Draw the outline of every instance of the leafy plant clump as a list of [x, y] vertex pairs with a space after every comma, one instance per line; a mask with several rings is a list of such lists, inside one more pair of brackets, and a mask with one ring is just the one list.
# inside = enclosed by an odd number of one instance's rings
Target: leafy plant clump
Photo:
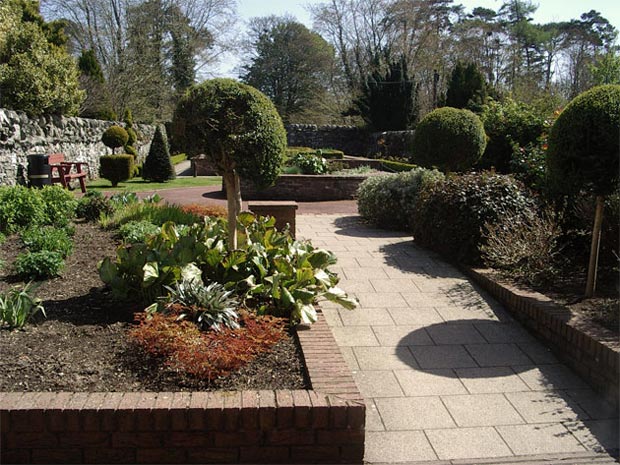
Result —
[[160, 227], [148, 221], [143, 220], [139, 221], [131, 221], [120, 226], [119, 233], [125, 243], [138, 243], [143, 242], [150, 236], [157, 235], [160, 231]]
[[44, 308], [41, 304], [41, 300], [32, 295], [33, 288], [30, 282], [21, 289], [15, 287], [10, 289], [5, 292], [0, 292], [0, 324], [11, 329], [17, 329], [21, 328], [35, 315], [40, 312], [46, 317]]
[[536, 215], [536, 206], [535, 202], [523, 185], [510, 176], [484, 172], [450, 176], [443, 180], [426, 184], [419, 194], [415, 206], [416, 220], [413, 224], [413, 232], [415, 241], [435, 251], [452, 260], [470, 264], [480, 264], [480, 247], [486, 244], [481, 232], [485, 225], [494, 226], [507, 217], [526, 219]]
[[484, 128], [479, 118], [472, 111], [448, 107], [444, 107], [435, 110], [426, 115], [420, 122], [416, 128], [411, 147], [412, 162], [426, 168], [437, 168], [445, 172], [461, 172], [470, 169], [481, 157], [487, 144]]
[[148, 155], [142, 167], [142, 177], [146, 180], [158, 182], [164, 182], [175, 178], [175, 170], [171, 161], [169, 147], [165, 130], [163, 127], [158, 125], [155, 132], [153, 140], [150, 147]]
[[282, 339], [285, 333], [285, 320], [269, 316], [260, 317], [248, 312], [242, 312], [239, 316], [239, 328], [233, 329], [224, 327], [219, 331], [202, 331], [192, 322], [179, 318], [184, 308], [172, 306], [167, 313], [141, 313], [136, 315], [138, 326], [129, 332], [130, 339], [141, 351], [149, 356], [163, 361], [164, 367], [201, 379], [211, 381], [218, 377], [226, 375], [242, 366], [270, 348]]
[[50, 226], [46, 226], [27, 229], [21, 235], [21, 240], [30, 252], [39, 252], [44, 251], [57, 252], [64, 258], [71, 254], [73, 247], [73, 241], [65, 229], [60, 229]]
[[410, 230], [416, 219], [415, 204], [420, 191], [426, 183], [431, 183], [444, 178], [443, 174], [436, 170], [429, 170], [422, 168], [416, 168], [411, 171], [386, 175], [370, 177], [360, 184], [357, 192], [359, 213], [365, 220], [380, 228], [402, 230]]
[[117, 125], [113, 125], [106, 130], [102, 135], [101, 141], [108, 147], [112, 149], [112, 152], [114, 155], [117, 148], [125, 146], [128, 142], [129, 138], [127, 131], [123, 128]]
[[22, 276], [27, 279], [46, 279], [58, 276], [64, 267], [63, 255], [59, 252], [44, 250], [37, 252], [26, 252], [18, 255], [14, 263], [15, 269], [18, 275]]
[[89, 191], [78, 201], [78, 205], [76, 209], [76, 216], [79, 218], [83, 218], [89, 221], [94, 221], [99, 220], [102, 215], [108, 215], [113, 212], [114, 208], [109, 199], [100, 192], [98, 191]]
[[309, 153], [299, 153], [288, 159], [288, 165], [298, 167], [303, 174], [308, 174], [315, 175], [327, 173], [328, 167], [327, 162], [325, 158]]

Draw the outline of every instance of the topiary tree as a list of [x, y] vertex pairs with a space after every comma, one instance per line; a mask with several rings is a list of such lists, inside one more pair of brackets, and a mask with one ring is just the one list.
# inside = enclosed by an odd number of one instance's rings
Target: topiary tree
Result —
[[133, 127], [133, 120], [131, 110], [127, 108], [124, 113], [124, 117], [125, 129], [128, 135], [128, 139], [124, 147], [126, 153], [133, 155], [137, 158], [137, 151], [135, 147], [135, 144], [137, 140], [137, 134]]
[[126, 130], [119, 126], [115, 125], [108, 128], [103, 134], [101, 139], [104, 144], [108, 147], [112, 149], [113, 154], [115, 154], [115, 149], [119, 147], [123, 147], [127, 143], [128, 139], [128, 135]]
[[278, 175], [286, 146], [286, 132], [274, 104], [263, 94], [254, 88], [231, 79], [212, 79], [190, 88], [180, 100], [174, 113], [173, 124], [174, 136], [184, 152], [191, 156], [204, 153], [210, 158], [222, 175], [226, 189], [228, 204], [229, 240], [231, 247], [236, 248], [236, 218], [241, 209], [241, 197], [239, 177], [247, 178], [260, 186], [267, 186], [274, 182]]
[[613, 193], [618, 184], [620, 151], [619, 133], [620, 129], [620, 85], [604, 85], [589, 90], [576, 97], [559, 116], [551, 130], [548, 143], [547, 166], [551, 187], [559, 193], [568, 194], [583, 190], [593, 193], [596, 197], [596, 208], [585, 297], [592, 297], [595, 287], [599, 240], [605, 197]]
[[175, 178], [175, 171], [170, 156], [169, 147], [165, 130], [161, 125], [157, 125], [155, 133], [148, 154], [143, 165], [142, 174], [142, 179], [158, 182], [163, 182]]
[[412, 162], [423, 167], [431, 168], [436, 167], [444, 172], [461, 171], [467, 170], [479, 160], [485, 149], [487, 141], [482, 122], [472, 111], [448, 107], [444, 107], [435, 110], [426, 115], [417, 126], [412, 141]]

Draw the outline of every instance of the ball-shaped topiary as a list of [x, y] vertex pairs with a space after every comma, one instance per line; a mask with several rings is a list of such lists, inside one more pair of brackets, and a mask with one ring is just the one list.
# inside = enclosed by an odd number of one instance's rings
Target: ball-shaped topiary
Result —
[[170, 153], [165, 130], [161, 125], [157, 125], [155, 133], [148, 154], [143, 165], [142, 174], [143, 179], [158, 182], [163, 182], [175, 178], [175, 171], [170, 158]]
[[124, 146], [127, 142], [129, 137], [126, 130], [119, 126], [115, 125], [108, 128], [103, 134], [101, 140], [107, 147], [111, 148], [114, 154], [116, 148]]
[[466, 171], [481, 158], [487, 143], [483, 125], [479, 118], [472, 111], [448, 107], [444, 107], [435, 110], [426, 115], [416, 127], [412, 143], [412, 162], [427, 168], [435, 167], [445, 172]]
[[556, 121], [549, 135], [547, 158], [547, 167], [551, 185], [560, 193], [571, 193], [581, 190], [586, 190], [604, 196], [613, 192], [618, 183], [620, 152], [619, 134], [620, 130], [620, 85], [606, 85], [596, 87], [579, 95], [565, 108]]

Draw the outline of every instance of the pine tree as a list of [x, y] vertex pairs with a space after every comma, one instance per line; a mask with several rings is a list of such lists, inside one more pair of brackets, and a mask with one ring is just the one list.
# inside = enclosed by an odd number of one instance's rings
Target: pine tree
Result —
[[175, 178], [175, 171], [171, 161], [168, 142], [165, 130], [161, 126], [157, 126], [151, 146], [147, 157], [144, 163], [142, 175], [143, 179], [158, 182], [164, 182]]
[[457, 108], [465, 108], [474, 111], [480, 111], [487, 98], [487, 84], [482, 74], [478, 69], [475, 64], [471, 63], [466, 65], [458, 61], [453, 71], [448, 87], [446, 98], [446, 106]]

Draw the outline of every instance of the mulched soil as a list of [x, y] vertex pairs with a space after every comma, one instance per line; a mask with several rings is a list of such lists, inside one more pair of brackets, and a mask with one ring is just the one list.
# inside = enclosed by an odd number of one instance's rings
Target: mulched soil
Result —
[[[126, 332], [132, 327], [133, 313], [142, 310], [114, 300], [99, 278], [97, 270], [97, 263], [107, 256], [114, 256], [118, 243], [112, 232], [103, 230], [94, 224], [77, 223], [74, 241], [74, 251], [68, 259], [61, 277], [41, 282], [35, 295], [42, 299], [48, 318], [37, 317], [22, 330], [0, 330], [0, 391], [161, 391], [267, 389], [304, 389], [308, 387], [302, 357], [295, 335], [291, 333], [270, 351], [260, 355], [237, 372], [208, 384], [161, 367], [157, 362], [142, 355], [127, 341]], [[22, 248], [18, 236], [11, 236], [0, 247], [0, 259], [7, 264], [0, 271], [0, 291], [22, 283], [11, 274], [11, 264]]]

